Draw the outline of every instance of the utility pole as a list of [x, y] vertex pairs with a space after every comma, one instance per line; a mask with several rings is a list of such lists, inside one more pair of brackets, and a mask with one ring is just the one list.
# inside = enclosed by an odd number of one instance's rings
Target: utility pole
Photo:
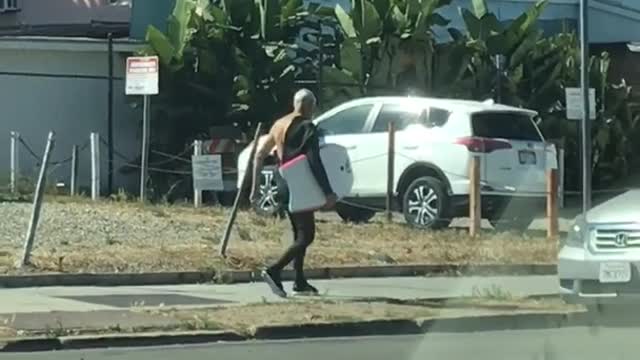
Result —
[[108, 33], [108, 94], [107, 120], [108, 124], [107, 134], [108, 156], [108, 180], [107, 187], [108, 195], [113, 194], [114, 176], [114, 129], [113, 118], [114, 96], [114, 85], [113, 81], [114, 73], [114, 60], [113, 37], [112, 33]]
[[589, 96], [589, 39], [588, 16], [588, 0], [580, 0], [580, 31], [581, 53], [581, 88], [583, 101], [582, 134], [582, 174], [583, 216], [586, 216], [586, 214], [591, 207], [591, 128]]

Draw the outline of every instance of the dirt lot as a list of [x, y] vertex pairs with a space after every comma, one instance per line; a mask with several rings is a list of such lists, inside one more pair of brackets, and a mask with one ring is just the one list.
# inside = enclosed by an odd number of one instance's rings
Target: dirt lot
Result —
[[[288, 220], [262, 218], [247, 212], [239, 213], [236, 227], [231, 238], [227, 260], [218, 256], [218, 246], [229, 210], [217, 208], [194, 209], [187, 206], [142, 206], [136, 203], [107, 201], [95, 203], [80, 199], [62, 199], [54, 198], [45, 203], [34, 249], [32, 272], [129, 272], [220, 269], [256, 269], [276, 257], [291, 240]], [[322, 216], [318, 223], [317, 237], [308, 254], [307, 266], [404, 264], [413, 263], [444, 264], [474, 264], [551, 263], [555, 261], [557, 244], [542, 237], [504, 233], [486, 232], [478, 238], [471, 240], [463, 229], [432, 232], [411, 229], [404, 225], [375, 222], [364, 225], [354, 225], [326, 219], [336, 217]], [[31, 210], [31, 204], [15, 202], [0, 202], [0, 273], [13, 273], [13, 265], [21, 249]]]

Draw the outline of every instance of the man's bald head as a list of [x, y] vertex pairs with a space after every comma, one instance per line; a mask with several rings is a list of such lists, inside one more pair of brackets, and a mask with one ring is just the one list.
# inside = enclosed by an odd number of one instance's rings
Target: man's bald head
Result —
[[294, 107], [294, 111], [298, 112], [304, 116], [309, 117], [312, 115], [316, 105], [316, 98], [314, 94], [309, 90], [304, 88], [297, 91], [294, 96], [293, 103]]

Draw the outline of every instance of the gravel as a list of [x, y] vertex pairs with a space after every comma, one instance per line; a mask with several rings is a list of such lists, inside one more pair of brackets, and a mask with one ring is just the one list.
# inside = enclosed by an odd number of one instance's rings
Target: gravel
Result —
[[[239, 211], [226, 258], [218, 256], [218, 246], [230, 210], [212, 207], [197, 209], [187, 206], [142, 205], [132, 202], [107, 201], [94, 203], [83, 199], [53, 198], [45, 202], [35, 240], [29, 272], [117, 272], [184, 271], [215, 269], [255, 270], [274, 260], [292, 240], [288, 220], [262, 218], [248, 212]], [[466, 230], [424, 231], [412, 229], [403, 224], [376, 221], [363, 225], [347, 224], [334, 220], [336, 215], [322, 214], [317, 221], [316, 239], [305, 262], [308, 267], [426, 263], [433, 264], [482, 264], [553, 263], [557, 252], [557, 243], [543, 237], [505, 233], [483, 232], [478, 238], [470, 238]], [[17, 273], [14, 264], [20, 252], [31, 214], [31, 204], [0, 201], [0, 273]]]
[[[37, 233], [34, 249], [45, 248], [49, 249], [63, 246], [90, 247], [128, 243], [143, 246], [157, 246], [163, 243], [178, 244], [193, 244], [195, 240], [210, 241], [212, 231], [217, 230], [217, 223], [210, 227], [202, 226], [202, 222], [192, 216], [184, 217], [175, 217], [172, 211], [155, 208], [146, 210], [134, 205], [115, 206], [111, 204], [99, 203], [45, 203], [43, 207]], [[22, 246], [32, 211], [32, 204], [20, 203], [0, 203], [0, 217], [2, 221], [0, 232], [0, 251], [14, 250]]]

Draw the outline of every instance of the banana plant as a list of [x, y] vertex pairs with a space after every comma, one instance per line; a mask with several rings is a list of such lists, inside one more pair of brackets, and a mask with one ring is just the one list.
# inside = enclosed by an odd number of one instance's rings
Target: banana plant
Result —
[[345, 37], [340, 49], [340, 72], [330, 69], [332, 76], [340, 76], [346, 84], [359, 83], [361, 94], [371, 94], [403, 90], [408, 88], [433, 89], [435, 41], [432, 30], [433, 26], [446, 26], [449, 22], [436, 11], [443, 6], [451, 4], [451, 0], [352, 0], [350, 14], [339, 5], [335, 6], [335, 13]]

